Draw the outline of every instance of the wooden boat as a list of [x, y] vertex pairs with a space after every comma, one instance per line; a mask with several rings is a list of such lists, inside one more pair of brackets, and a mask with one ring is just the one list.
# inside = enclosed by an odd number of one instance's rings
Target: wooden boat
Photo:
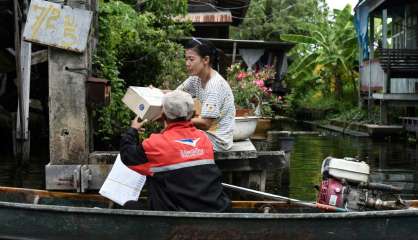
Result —
[[[349, 239], [417, 239], [418, 224], [418, 209], [382, 211], [335, 213], [323, 213], [313, 209], [305, 209], [293, 206], [284, 202], [233, 202], [233, 207], [230, 213], [171, 212], [127, 209], [119, 209], [108, 200], [98, 195], [54, 192], [39, 190], [0, 187], [0, 239], [117, 239], [121, 240], [132, 239], [226, 239], [230, 240], [237, 239]], [[418, 207], [418, 201], [409, 201], [411, 206]], [[141, 208], [141, 202], [135, 206]]]

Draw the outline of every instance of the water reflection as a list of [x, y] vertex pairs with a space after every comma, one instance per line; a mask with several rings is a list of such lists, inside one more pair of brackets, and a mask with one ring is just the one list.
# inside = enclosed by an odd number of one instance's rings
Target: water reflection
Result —
[[315, 200], [316, 196], [316, 192], [313, 187], [319, 184], [321, 180], [320, 169], [323, 159], [329, 156], [340, 158], [347, 157], [357, 157], [359, 160], [367, 162], [371, 168], [371, 180], [375, 182], [380, 182], [401, 187], [405, 189], [404, 198], [416, 198], [418, 182], [417, 177], [417, 149], [416, 145], [409, 145], [400, 141], [394, 142], [379, 142], [364, 138], [356, 138], [344, 136], [326, 134], [318, 136], [295, 136], [293, 148], [291, 156], [290, 173], [290, 190], [289, 195], [292, 197], [305, 200]]
[[28, 188], [43, 189], [45, 185], [44, 184], [44, 167], [46, 163], [40, 160], [44, 160], [46, 159], [36, 156], [31, 156], [31, 162], [26, 164], [17, 164], [12, 154], [2, 154], [2, 161], [0, 165], [0, 186], [21, 187]]
[[29, 162], [25, 163], [20, 163], [14, 158], [13, 153], [12, 135], [10, 131], [2, 131], [5, 129], [0, 129], [0, 152], [0, 186], [20, 187], [42, 189], [45, 187], [44, 180], [45, 178], [44, 167], [49, 161], [49, 147], [47, 137], [38, 135], [34, 135], [31, 140], [31, 154]]

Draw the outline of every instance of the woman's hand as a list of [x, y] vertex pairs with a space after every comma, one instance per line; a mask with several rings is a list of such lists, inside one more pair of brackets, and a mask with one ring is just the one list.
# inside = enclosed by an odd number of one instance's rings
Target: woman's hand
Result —
[[[168, 90], [161, 90], [163, 93], [164, 94], [171, 92], [173, 90], [166, 89]], [[148, 87], [152, 89], [155, 88], [153, 85], [148, 85]]]
[[137, 130], [139, 131], [137, 132], [142, 132], [146, 130], [143, 127], [144, 124], [148, 122], [148, 120], [146, 119], [142, 120], [144, 121], [139, 122], [140, 120], [138, 116], [136, 116], [131, 122], [131, 127]]
[[191, 119], [192, 123], [196, 126], [195, 127], [201, 130], [207, 131], [207, 130], [211, 129], [211, 128], [214, 124], [216, 120], [217, 119], [207, 118], [196, 117]]

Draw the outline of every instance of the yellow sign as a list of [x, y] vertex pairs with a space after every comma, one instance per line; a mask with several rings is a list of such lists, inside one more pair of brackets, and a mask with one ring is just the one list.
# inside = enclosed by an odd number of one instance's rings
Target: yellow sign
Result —
[[92, 19], [92, 12], [87, 10], [77, 9], [62, 5], [41, 0], [32, 0], [30, 6], [26, 24], [23, 35], [24, 40], [77, 52], [83, 52], [86, 47]]

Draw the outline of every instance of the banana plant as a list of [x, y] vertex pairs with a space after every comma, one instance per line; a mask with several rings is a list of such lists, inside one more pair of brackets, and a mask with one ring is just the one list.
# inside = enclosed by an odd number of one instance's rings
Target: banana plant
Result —
[[325, 19], [316, 23], [304, 23], [307, 34], [283, 34], [280, 36], [281, 40], [294, 42], [300, 44], [294, 55], [296, 61], [290, 66], [288, 77], [295, 87], [305, 84], [312, 86], [319, 82], [323, 85], [319, 88], [330, 94], [335, 94], [340, 100], [343, 96], [343, 88], [345, 84], [351, 84], [355, 94], [357, 86], [355, 76], [355, 68], [357, 52], [357, 45], [355, 32], [353, 22], [353, 17], [351, 14], [351, 8], [348, 6], [340, 11], [334, 11], [333, 19]]

